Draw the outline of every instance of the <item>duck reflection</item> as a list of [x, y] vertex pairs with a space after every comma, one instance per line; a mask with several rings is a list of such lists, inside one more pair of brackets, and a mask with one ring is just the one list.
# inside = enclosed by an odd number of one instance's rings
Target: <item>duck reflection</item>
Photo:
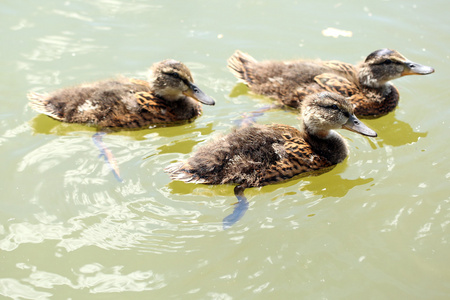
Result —
[[[346, 163], [342, 166], [339, 166], [325, 170], [322, 170], [300, 175], [291, 180], [281, 183], [265, 186], [258, 189], [252, 189], [248, 191], [249, 198], [254, 196], [260, 198], [272, 193], [277, 193], [276, 198], [283, 197], [302, 198], [306, 201], [313, 196], [318, 196], [322, 198], [343, 198], [354, 188], [367, 185], [374, 181], [374, 178], [360, 178], [351, 179], [342, 177], [342, 173], [346, 167]], [[210, 186], [191, 183], [185, 183], [178, 181], [172, 181], [166, 185], [168, 194], [177, 195], [187, 195], [204, 197], [209, 200], [212, 197], [231, 197], [230, 187], [226, 185]], [[300, 186], [296, 192], [286, 192], [286, 189], [290, 189], [295, 186]], [[230, 203], [230, 208], [226, 208], [231, 210], [236, 203]], [[205, 204], [201, 199], [197, 199], [200, 203]]]
[[[213, 132], [212, 123], [209, 123], [202, 127], [198, 126], [198, 122], [194, 125], [195, 123], [154, 125], [149, 128], [130, 129], [130, 128], [125, 129], [111, 128], [100, 131], [95, 127], [82, 124], [66, 123], [55, 120], [44, 115], [40, 114], [33, 118], [29, 123], [32, 130], [33, 134], [38, 134], [62, 136], [71, 135], [82, 132], [91, 132], [93, 144], [100, 150], [100, 157], [104, 158], [107, 165], [117, 180], [121, 183], [123, 180], [120, 174], [119, 166], [114, 156], [111, 151], [105, 144], [102, 139], [105, 134], [123, 136], [136, 141], [143, 141], [148, 140], [150, 135], [152, 139], [179, 137], [181, 131], [183, 135], [192, 136], [208, 136]], [[180, 143], [184, 143], [182, 139], [175, 142], [169, 142], [162, 145], [152, 151], [146, 158], [161, 153], [165, 153], [180, 152]], [[182, 153], [189, 153], [195, 145], [200, 142], [190, 138], [185, 141]]]
[[405, 145], [415, 143], [421, 138], [426, 138], [429, 132], [417, 132], [407, 123], [396, 118], [395, 112], [386, 115], [382, 118], [378, 119], [368, 120], [366, 118], [365, 122], [371, 126], [371, 127], [379, 133], [379, 135], [376, 141], [370, 141], [371, 143], [374, 142], [379, 146], [377, 147], [382, 147], [386, 145], [396, 147]]
[[[125, 136], [137, 141], [146, 140], [149, 134], [157, 132], [158, 136], [167, 137], [172, 137], [179, 136], [181, 131], [184, 134], [194, 134], [207, 135], [213, 132], [212, 123], [207, 123], [204, 127], [200, 127], [191, 123], [187, 123], [185, 124], [165, 124], [153, 125], [147, 128], [142, 128], [132, 129], [128, 128], [124, 129], [116, 128], [102, 129], [102, 131], [109, 134]], [[34, 134], [42, 134], [63, 136], [78, 132], [90, 132], [94, 133], [98, 132], [98, 128], [89, 125], [69, 123], [60, 122], [41, 114], [35, 117], [30, 121], [30, 125]]]

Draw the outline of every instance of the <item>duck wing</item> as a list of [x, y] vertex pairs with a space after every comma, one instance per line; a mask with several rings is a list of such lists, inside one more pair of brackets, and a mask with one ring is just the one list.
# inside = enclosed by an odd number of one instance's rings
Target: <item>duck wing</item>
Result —
[[338, 61], [325, 61], [321, 63], [326, 67], [328, 68], [334, 72], [336, 72], [341, 75], [350, 78], [355, 77], [357, 73], [356, 68], [351, 64]]
[[330, 161], [314, 152], [310, 145], [302, 138], [285, 135], [286, 140], [283, 146], [285, 152], [277, 163], [265, 170], [264, 175], [263, 185], [286, 180], [303, 173], [314, 171], [329, 167], [333, 165]]
[[346, 97], [351, 97], [359, 93], [360, 91], [357, 85], [344, 77], [336, 74], [330, 73], [325, 73], [315, 76], [314, 80], [319, 86], [328, 91], [338, 93]]

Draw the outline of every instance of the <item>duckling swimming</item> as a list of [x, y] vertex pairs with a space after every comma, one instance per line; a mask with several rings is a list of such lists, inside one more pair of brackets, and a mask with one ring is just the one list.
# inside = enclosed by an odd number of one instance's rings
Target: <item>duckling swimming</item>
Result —
[[[28, 97], [30, 101], [29, 105], [36, 111], [47, 115], [59, 121], [70, 123], [79, 123], [96, 126], [101, 129], [108, 128], [140, 128], [155, 124], [161, 124], [178, 123], [190, 120], [200, 115], [202, 111], [201, 104], [214, 105], [214, 100], [199, 89], [194, 83], [190, 70], [182, 63], [175, 60], [169, 59], [154, 64], [151, 68], [148, 81], [126, 78], [124, 77], [80, 85], [63, 89], [47, 94], [30, 93]], [[93, 137], [93, 142], [97, 146], [117, 179], [122, 182], [116, 161], [110, 150], [102, 142], [103, 133], [96, 133]]]
[[246, 188], [261, 186], [287, 180], [301, 173], [327, 168], [343, 161], [348, 154], [348, 148], [344, 139], [332, 129], [344, 128], [367, 136], [376, 137], [376, 133], [357, 119], [353, 112], [353, 107], [342, 95], [328, 92], [323, 92], [306, 96], [302, 104], [302, 117], [301, 130], [285, 125], [278, 124], [266, 125], [255, 125], [236, 129], [232, 132], [201, 147], [187, 161], [170, 165], [165, 170], [173, 180], [207, 184], [237, 184], [234, 191], [238, 201], [233, 213], [224, 219], [224, 227], [229, 227], [241, 218], [248, 206], [248, 202], [243, 193]]
[[266, 61], [258, 62], [252, 57], [238, 50], [228, 59], [228, 67], [235, 77], [244, 82], [253, 93], [267, 96], [278, 100], [281, 104], [296, 108], [300, 106], [306, 95], [323, 91], [335, 92], [347, 97], [354, 107], [355, 116], [364, 117], [378, 117], [386, 114], [395, 109], [399, 100], [399, 91], [388, 81], [407, 75], [426, 75], [434, 72], [433, 68], [416, 63], [407, 59], [397, 51], [388, 49], [381, 49], [370, 53], [364, 61], [355, 66], [347, 63], [336, 61], [305, 60], [291, 61]]
[[55, 91], [49, 94], [30, 93], [28, 97], [30, 101], [30, 106], [36, 111], [47, 115], [57, 120], [70, 123], [81, 123], [105, 127], [137, 128], [157, 124], [173, 123], [192, 119], [200, 115], [202, 110], [200, 103], [214, 105], [214, 100], [201, 91], [194, 83], [190, 70], [181, 62], [169, 59], [154, 64], [151, 68], [148, 81], [125, 78], [120, 78], [85, 84]]

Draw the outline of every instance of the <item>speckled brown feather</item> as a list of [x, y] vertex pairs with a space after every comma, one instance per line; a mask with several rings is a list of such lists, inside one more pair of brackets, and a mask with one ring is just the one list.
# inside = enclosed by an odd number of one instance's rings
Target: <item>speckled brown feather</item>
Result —
[[[390, 86], [391, 90], [388, 95], [383, 97], [380, 93], [372, 91], [371, 89], [365, 89], [365, 97], [359, 93], [350, 96], [349, 100], [354, 106], [355, 115], [365, 117], [377, 117], [385, 115], [392, 111], [397, 107], [399, 100], [400, 96], [398, 90], [394, 86]], [[379, 99], [379, 101], [375, 101], [372, 99]]]
[[[286, 180], [302, 173], [324, 169], [343, 161], [348, 154], [348, 150], [345, 140], [338, 134], [331, 129], [336, 128], [343, 128], [353, 116], [353, 109], [343, 96], [333, 93], [326, 92], [307, 96], [302, 106], [302, 132], [291, 126], [278, 124], [268, 125], [256, 125], [235, 129], [228, 135], [222, 136], [201, 147], [185, 162], [172, 164], [164, 170], [170, 174], [172, 179], [189, 182], [211, 184], [223, 184], [232, 183], [240, 185], [242, 188], [267, 185], [276, 182]], [[373, 132], [368, 132], [373, 136], [377, 135]]]
[[176, 102], [168, 104], [163, 98], [159, 97], [153, 93], [145, 92], [139, 92], [135, 94], [137, 103], [147, 112], [141, 114], [148, 114], [152, 116], [151, 124], [175, 123], [184, 121], [189, 120], [196, 117], [200, 115], [202, 111], [201, 105], [196, 102], [192, 102], [189, 106], [184, 103], [178, 103]]
[[302, 104], [302, 131], [290, 126], [277, 124], [269, 125], [255, 125], [236, 129], [229, 134], [218, 138], [202, 146], [186, 161], [169, 165], [165, 170], [173, 180], [207, 184], [236, 184], [234, 191], [237, 201], [232, 213], [223, 219], [224, 229], [228, 228], [241, 218], [249, 206], [248, 202], [244, 194], [244, 190], [249, 187], [262, 186], [287, 180], [301, 174], [310, 175], [325, 172], [344, 160], [348, 154], [348, 150], [345, 140], [332, 129], [343, 128], [370, 136], [376, 136], [375, 132], [364, 125], [354, 116], [352, 107], [343, 96], [336, 93], [325, 92], [318, 94], [313, 94], [306, 97]]
[[281, 157], [274, 165], [265, 170], [263, 179], [261, 181], [264, 185], [281, 181], [287, 180], [300, 174], [313, 171], [319, 170], [333, 166], [335, 164], [312, 148], [305, 138], [305, 134], [289, 126], [285, 125], [276, 124], [270, 126], [272, 129], [282, 133], [284, 141], [283, 148], [285, 155]]
[[202, 111], [201, 105], [197, 101], [186, 95], [191, 89], [195, 89], [202, 99], [206, 99], [214, 104], [213, 100], [201, 92], [192, 82], [192, 77], [186, 66], [179, 62], [172, 60], [167, 60], [155, 64], [152, 68], [153, 80], [158, 82], [153, 85], [147, 81], [122, 77], [115, 79], [85, 84], [73, 87], [66, 88], [47, 94], [30, 93], [28, 97], [32, 108], [38, 112], [45, 114], [57, 120], [70, 123], [80, 123], [105, 127], [114, 127], [137, 128], [157, 124], [176, 123], [188, 121], [200, 115]]
[[[399, 99], [399, 94], [396, 88], [388, 83], [378, 87], [373, 87], [361, 84], [361, 80], [365, 81], [368, 77], [363, 74], [373, 71], [362, 63], [356, 66], [338, 61], [322, 61], [318, 60], [312, 61], [305, 60], [284, 62], [280, 61], [263, 61], [259, 62], [247, 54], [237, 51], [228, 59], [228, 68], [238, 79], [246, 84], [253, 93], [267, 96], [278, 100], [281, 104], [296, 108], [300, 107], [305, 96], [324, 91], [336, 92], [348, 97], [350, 102], [354, 105], [356, 116], [380, 116], [386, 114], [395, 108]], [[372, 60], [380, 59], [385, 56], [399, 61], [407, 61], [399, 52], [386, 49], [381, 49], [369, 55], [364, 63], [370, 64]], [[394, 74], [391, 79], [403, 76]], [[379, 61], [375, 61], [373, 65], [378, 66]], [[377, 70], [379, 75], [384, 70]], [[433, 68], [428, 68], [433, 72]]]
[[228, 67], [235, 76], [249, 86], [250, 90], [254, 93], [264, 95], [278, 100], [283, 104], [295, 108], [300, 107], [305, 96], [323, 91], [328, 91], [341, 93], [345, 96], [348, 96], [347, 88], [351, 87], [354, 96], [359, 92], [359, 86], [353, 83], [355, 76], [356, 69], [353, 65], [336, 61], [299, 61], [287, 62], [265, 61], [259, 62], [252, 58], [247, 54], [237, 51], [228, 61]]
[[[190, 103], [169, 102], [154, 94], [147, 84], [138, 84], [139, 81], [123, 79], [99, 82], [92, 84], [68, 88], [45, 95], [34, 94], [29, 95], [31, 107], [35, 110], [48, 115], [63, 122], [89, 124], [101, 127], [116, 127], [137, 128], [147, 126], [151, 124], [158, 124], [178, 122], [194, 118], [201, 114], [201, 105], [194, 101]], [[82, 109], [84, 104], [87, 109]]]
[[317, 154], [303, 138], [301, 132], [294, 128], [286, 125], [275, 124], [268, 126], [258, 125], [237, 129], [230, 134], [201, 147], [187, 162], [170, 165], [166, 170], [174, 180], [180, 180], [188, 182], [211, 184], [221, 184], [234, 183], [246, 187], [261, 186], [291, 178], [299, 174], [324, 168], [334, 165], [328, 160]]
[[320, 87], [327, 91], [339, 93], [347, 98], [349, 102], [353, 104], [355, 113], [355, 115], [367, 117], [374, 116], [382, 116], [392, 111], [398, 105], [399, 97], [398, 91], [394, 86], [390, 85], [390, 92], [384, 97], [378, 90], [365, 87], [360, 87], [348, 80], [335, 74], [326, 73], [316, 76], [314, 80], [318, 83]]

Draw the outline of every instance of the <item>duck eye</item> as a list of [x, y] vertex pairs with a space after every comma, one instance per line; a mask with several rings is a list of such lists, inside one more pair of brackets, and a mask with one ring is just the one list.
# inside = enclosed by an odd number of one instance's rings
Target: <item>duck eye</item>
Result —
[[392, 60], [388, 59], [384, 61], [384, 64], [389, 65], [392, 63]]
[[169, 74], [175, 78], [179, 79], [180, 77], [179, 73], [175, 72]]
[[339, 109], [337, 105], [335, 104], [332, 105], [328, 107], [335, 110], [338, 110]]

